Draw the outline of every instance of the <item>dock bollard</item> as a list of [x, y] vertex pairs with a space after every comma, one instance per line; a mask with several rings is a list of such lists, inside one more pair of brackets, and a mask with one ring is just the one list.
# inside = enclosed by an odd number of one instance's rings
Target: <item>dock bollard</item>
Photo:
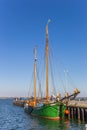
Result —
[[87, 130], [87, 124], [85, 124], [85, 130]]

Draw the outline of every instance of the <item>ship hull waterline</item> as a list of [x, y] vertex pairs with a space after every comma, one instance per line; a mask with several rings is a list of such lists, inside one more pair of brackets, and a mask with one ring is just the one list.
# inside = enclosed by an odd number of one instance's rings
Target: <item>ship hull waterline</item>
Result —
[[64, 118], [66, 107], [64, 104], [57, 103], [54, 103], [50, 104], [43, 104], [43, 105], [39, 107], [40, 106], [32, 107], [32, 110], [33, 111], [29, 112], [30, 110], [28, 109], [31, 109], [30, 105], [29, 107], [25, 109], [25, 111], [33, 116], [36, 116], [49, 119], [54, 120], [60, 120], [60, 119]]

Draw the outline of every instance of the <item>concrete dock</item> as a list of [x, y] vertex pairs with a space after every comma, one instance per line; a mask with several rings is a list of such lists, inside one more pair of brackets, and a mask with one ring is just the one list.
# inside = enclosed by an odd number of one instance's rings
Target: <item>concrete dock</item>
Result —
[[73, 107], [74, 107], [87, 108], [87, 100], [85, 101], [80, 101], [72, 100], [68, 102], [68, 106]]

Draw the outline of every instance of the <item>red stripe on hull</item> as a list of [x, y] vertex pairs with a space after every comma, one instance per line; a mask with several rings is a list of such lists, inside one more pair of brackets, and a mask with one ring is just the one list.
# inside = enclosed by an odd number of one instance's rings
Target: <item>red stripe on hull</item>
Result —
[[52, 117], [40, 116], [36, 114], [33, 114], [31, 113], [32, 116], [35, 116], [48, 119], [53, 120], [60, 120], [60, 117]]

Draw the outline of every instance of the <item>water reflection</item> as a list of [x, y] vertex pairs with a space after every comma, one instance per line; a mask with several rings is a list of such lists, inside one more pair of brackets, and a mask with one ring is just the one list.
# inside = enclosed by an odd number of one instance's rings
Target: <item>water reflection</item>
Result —
[[33, 123], [32, 121], [33, 125], [33, 129], [34, 128], [37, 130], [69, 130], [70, 128], [69, 121], [67, 120], [51, 120], [37, 117], [33, 117], [33, 121], [32, 119]]

